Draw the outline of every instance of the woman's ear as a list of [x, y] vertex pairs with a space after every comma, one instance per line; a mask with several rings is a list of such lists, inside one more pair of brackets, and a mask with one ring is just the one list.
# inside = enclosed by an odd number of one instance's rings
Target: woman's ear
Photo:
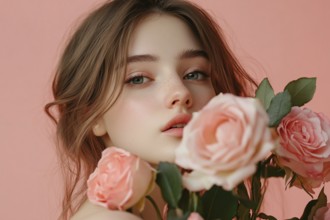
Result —
[[94, 125], [92, 129], [95, 136], [102, 136], [106, 134], [107, 132], [106, 128], [102, 119], [99, 119]]

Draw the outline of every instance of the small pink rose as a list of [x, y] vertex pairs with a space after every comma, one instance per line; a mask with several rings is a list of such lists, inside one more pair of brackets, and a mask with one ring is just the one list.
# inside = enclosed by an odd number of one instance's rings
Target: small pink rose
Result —
[[313, 215], [313, 220], [326, 220], [330, 219], [330, 202], [329, 204], [328, 202], [326, 207], [322, 207], [318, 209], [317, 210], [315, 213], [314, 217]]
[[203, 219], [198, 213], [194, 212], [192, 212], [189, 216], [187, 220], [203, 220]]
[[268, 127], [268, 115], [257, 99], [240, 97], [230, 94], [220, 94], [212, 99], [201, 111], [193, 114], [193, 118], [184, 129], [182, 142], [176, 150], [176, 163], [183, 168], [192, 170], [192, 172], [183, 174], [183, 183], [185, 187], [192, 191], [196, 191], [208, 189], [214, 184], [221, 186], [227, 190], [231, 190], [241, 182], [253, 174], [256, 170], [256, 164], [270, 154], [274, 147], [271, 131]]
[[326, 116], [321, 113], [316, 113], [306, 108], [293, 107], [290, 113], [283, 118], [277, 129], [280, 139], [280, 145], [275, 152], [277, 155], [278, 163], [282, 166], [290, 168], [292, 171], [301, 176], [302, 182], [306, 182], [310, 187], [318, 187], [323, 182], [329, 180], [330, 176], [330, 121]]
[[[91, 202], [113, 210], [124, 210], [130, 208], [141, 200], [146, 194], [153, 179], [153, 172], [150, 165], [136, 156], [122, 149], [114, 147], [109, 147], [102, 152], [102, 156], [95, 171], [91, 174], [87, 182], [88, 189], [86, 194]], [[150, 183], [149, 185], [145, 183]]]

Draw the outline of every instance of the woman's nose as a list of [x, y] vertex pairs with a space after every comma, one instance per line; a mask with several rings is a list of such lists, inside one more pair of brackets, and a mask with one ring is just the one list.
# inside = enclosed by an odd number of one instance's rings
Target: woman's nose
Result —
[[173, 78], [172, 80], [170, 80], [168, 88], [168, 94], [166, 98], [166, 106], [169, 108], [182, 107], [186, 108], [190, 108], [191, 107], [193, 103], [192, 96], [190, 91], [182, 81], [183, 80], [178, 79], [174, 80]]

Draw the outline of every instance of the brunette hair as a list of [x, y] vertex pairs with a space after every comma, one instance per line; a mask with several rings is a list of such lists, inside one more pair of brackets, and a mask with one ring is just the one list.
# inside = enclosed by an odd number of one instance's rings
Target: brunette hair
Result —
[[57, 126], [58, 148], [60, 161], [65, 179], [65, 194], [62, 205], [62, 213], [59, 219], [68, 219], [79, 207], [86, 198], [86, 181], [89, 175], [95, 168], [102, 152], [106, 147], [101, 137], [94, 136], [92, 128], [96, 122], [116, 100], [121, 91], [124, 79], [129, 40], [137, 23], [150, 14], [156, 13], [172, 15], [180, 19], [188, 25], [209, 57], [211, 68], [211, 80], [216, 93], [227, 92], [248, 97], [250, 89], [255, 83], [241, 66], [232, 53], [224, 39], [221, 29], [205, 11], [193, 4], [182, 0], [114, 0], [108, 2], [90, 14], [81, 24], [71, 38], [64, 51], [58, 65], [52, 87], [54, 97], [54, 101], [49, 103], [45, 107], [45, 111], [55, 122]]

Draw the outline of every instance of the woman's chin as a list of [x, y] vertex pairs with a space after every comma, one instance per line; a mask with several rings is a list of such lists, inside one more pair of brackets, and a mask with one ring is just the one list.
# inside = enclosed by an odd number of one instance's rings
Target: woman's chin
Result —
[[150, 156], [146, 161], [153, 165], [157, 165], [161, 162], [168, 162], [173, 163], [175, 159], [175, 157], [174, 148], [173, 150], [166, 152], [160, 153], [159, 151], [155, 150], [156, 151], [152, 153], [154, 154]]

